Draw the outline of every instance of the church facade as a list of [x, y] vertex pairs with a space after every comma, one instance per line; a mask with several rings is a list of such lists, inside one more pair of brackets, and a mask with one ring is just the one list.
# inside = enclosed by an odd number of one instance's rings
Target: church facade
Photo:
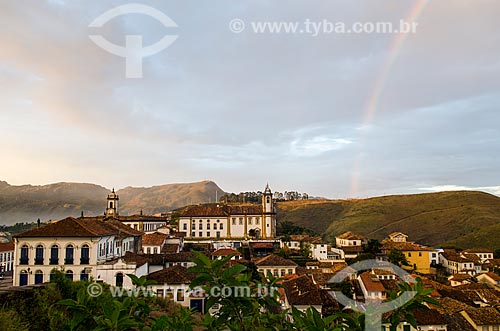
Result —
[[186, 238], [197, 239], [244, 238], [271, 239], [276, 237], [276, 217], [275, 206], [270, 188], [267, 185], [263, 195], [261, 204], [205, 204], [188, 207], [182, 211], [179, 217], [179, 231], [186, 233]]

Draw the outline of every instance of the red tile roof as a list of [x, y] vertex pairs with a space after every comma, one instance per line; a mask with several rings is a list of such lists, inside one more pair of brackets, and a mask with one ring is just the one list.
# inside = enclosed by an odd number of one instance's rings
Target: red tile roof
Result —
[[106, 220], [106, 221], [88, 218], [80, 218], [76, 219], [69, 216], [68, 218], [50, 223], [37, 228], [32, 229], [16, 235], [14, 237], [18, 238], [33, 237], [95, 237], [113, 235], [119, 235], [140, 236], [142, 233], [131, 228], [116, 220]]
[[383, 285], [377, 277], [369, 272], [365, 272], [360, 275], [360, 278], [364, 286], [368, 292], [385, 292], [386, 290]]
[[336, 238], [350, 240], [363, 240], [366, 238], [358, 234], [354, 233], [350, 231], [348, 231], [336, 237]]
[[14, 244], [13, 242], [9, 242], [7, 243], [0, 243], [0, 252], [13, 251], [14, 249]]
[[158, 285], [165, 284], [190, 284], [193, 279], [196, 276], [192, 273], [187, 272], [187, 268], [177, 265], [152, 273], [147, 276], [147, 279], [156, 281]]
[[238, 251], [234, 249], [225, 248], [221, 248], [212, 253], [212, 256], [227, 256], [233, 254], [237, 254], [235, 255], [241, 256], [241, 253]]
[[299, 266], [295, 262], [281, 257], [277, 255], [271, 254], [258, 260], [255, 264], [259, 267], [267, 267], [280, 266], [291, 267], [295, 267]]
[[180, 216], [183, 217], [227, 217], [231, 215], [261, 215], [263, 212], [262, 206], [258, 204], [224, 204], [220, 203], [218, 204], [202, 204], [188, 207], [181, 211]]
[[142, 245], [157, 246], [161, 246], [164, 242], [168, 235], [156, 232], [150, 234], [146, 234], [142, 236]]

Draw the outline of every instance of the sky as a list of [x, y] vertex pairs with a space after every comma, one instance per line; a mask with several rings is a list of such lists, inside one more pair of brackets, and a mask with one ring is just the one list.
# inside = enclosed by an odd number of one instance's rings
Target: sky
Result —
[[[380, 195], [462, 189], [477, 189], [500, 195], [500, 33], [500, 2], [495, 0], [411, 1], [259, 1], [108, 1], [30, 0], [0, 2], [0, 153], [0, 179], [13, 185], [64, 182], [92, 182], [107, 187], [146, 186], [211, 179], [227, 192], [262, 190], [268, 182], [273, 190], [293, 190], [330, 198], [359, 198]], [[307, 22], [343, 24], [387, 22], [399, 24], [400, 20], [417, 23], [414, 33], [328, 33], [326, 28], [316, 35], [308, 32], [255, 32], [255, 22], [297, 22], [302, 30]], [[142, 59], [142, 78], [127, 78], [125, 58], [106, 51], [88, 37], [96, 34], [116, 45], [125, 46], [127, 35], [142, 35], [144, 46], [153, 45], [167, 35], [178, 37], [166, 49]], [[166, 26], [156, 18], [140, 13], [119, 14], [100, 27], [88, 26], [108, 10], [131, 3], [145, 5], [169, 17], [177, 26]], [[243, 31], [234, 31], [236, 18], [246, 26]]]

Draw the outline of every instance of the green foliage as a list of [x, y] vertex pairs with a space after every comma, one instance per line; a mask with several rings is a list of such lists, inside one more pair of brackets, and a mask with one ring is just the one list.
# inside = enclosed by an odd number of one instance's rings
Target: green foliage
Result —
[[420, 278], [416, 278], [416, 282], [412, 285], [406, 282], [398, 283], [399, 290], [390, 292], [386, 301], [393, 301], [398, 299], [403, 292], [415, 291], [416, 293], [414, 297], [400, 307], [391, 312], [389, 317], [385, 322], [391, 323], [391, 331], [396, 331], [398, 326], [401, 321], [406, 321], [412, 325], [417, 330], [417, 323], [413, 314], [413, 310], [420, 309], [429, 310], [428, 306], [424, 303], [432, 304], [438, 306], [440, 306], [439, 302], [430, 297], [430, 293], [434, 290], [431, 288], [425, 288]]
[[306, 227], [297, 225], [291, 222], [284, 221], [282, 222], [280, 221], [277, 225], [277, 235], [281, 235], [285, 237], [285, 241], [289, 241], [290, 239], [290, 235], [318, 235], [318, 233]]
[[27, 323], [23, 322], [19, 315], [16, 311], [7, 309], [9, 310], [2, 309], [0, 312], [0, 330], [5, 331], [28, 331], [29, 329]]
[[403, 252], [394, 249], [392, 250], [391, 250], [387, 257], [389, 262], [398, 266], [409, 266], [409, 264]]
[[363, 252], [366, 253], [372, 254], [374, 256], [379, 253], [381, 253], [381, 249], [380, 249], [382, 245], [378, 240], [374, 239], [369, 239], [367, 243], [363, 245]]

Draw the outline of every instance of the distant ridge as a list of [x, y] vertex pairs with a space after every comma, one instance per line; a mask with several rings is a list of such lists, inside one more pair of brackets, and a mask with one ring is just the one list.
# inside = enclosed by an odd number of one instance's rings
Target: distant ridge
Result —
[[364, 199], [348, 200], [299, 201], [278, 203], [278, 220], [283, 221], [289, 221], [324, 234], [327, 239], [347, 231], [351, 231], [377, 239], [382, 239], [395, 230], [407, 233], [410, 240], [429, 245], [438, 246], [454, 246], [462, 248], [479, 247], [485, 247], [493, 249], [500, 248], [500, 242], [497, 237], [500, 232], [500, 197], [487, 193], [475, 191], [450, 191], [446, 192], [387, 196]]
[[[28, 185], [14, 186], [0, 180], [0, 224], [12, 224], [18, 222], [33, 222], [39, 218], [43, 221], [51, 219], [58, 219], [70, 216], [77, 217], [81, 215], [82, 210], [86, 216], [103, 214], [106, 206], [106, 197], [110, 189], [98, 185], [85, 183], [69, 183], [65, 182], [38, 186]], [[216, 192], [219, 197], [223, 195], [224, 191], [218, 187], [216, 183], [207, 180], [202, 182], [169, 184], [143, 188], [127, 187], [116, 192], [120, 195], [120, 213], [124, 215], [137, 214], [142, 210], [146, 214], [160, 213], [190, 204], [202, 203], [215, 201]]]

